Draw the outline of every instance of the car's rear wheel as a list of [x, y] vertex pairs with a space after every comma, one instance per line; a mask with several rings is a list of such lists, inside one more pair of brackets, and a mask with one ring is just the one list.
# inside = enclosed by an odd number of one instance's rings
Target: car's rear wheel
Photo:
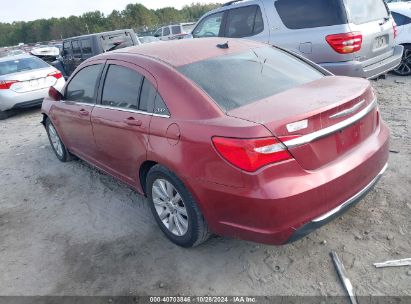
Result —
[[67, 149], [63, 143], [54, 126], [48, 117], [45, 122], [46, 131], [51, 145], [54, 152], [59, 160], [63, 162], [66, 162], [71, 160], [71, 156]]
[[10, 111], [9, 111], [0, 111], [0, 120], [3, 120], [13, 115], [12, 114]]
[[186, 188], [181, 180], [172, 172], [166, 168], [160, 165], [155, 165], [149, 172], [147, 176], [147, 195], [153, 215], [164, 234], [173, 242], [178, 245], [184, 247], [193, 247], [202, 243], [208, 239], [210, 234], [207, 224], [192, 195]]
[[405, 45], [404, 51], [401, 63], [393, 72], [397, 75], [403, 76], [407, 76], [411, 75], [411, 45]]

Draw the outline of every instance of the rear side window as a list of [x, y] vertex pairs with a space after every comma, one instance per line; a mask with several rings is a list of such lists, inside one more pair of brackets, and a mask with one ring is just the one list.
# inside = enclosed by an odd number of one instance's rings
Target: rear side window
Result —
[[[292, 29], [299, 29], [321, 27], [343, 24], [347, 23], [347, 19], [344, 7], [343, 8], [342, 0], [279, 0], [275, 2], [275, 7], [282, 21], [287, 28]], [[356, 0], [361, 6], [363, 2], [362, 0]]]
[[322, 73], [299, 59], [287, 53], [271, 47], [261, 47], [244, 53], [217, 57], [179, 67], [178, 70], [193, 81], [207, 93], [224, 110], [228, 111], [268, 97], [292, 88], [324, 77]]
[[385, 3], [381, 0], [360, 0], [362, 1], [354, 0], [344, 0], [348, 13], [350, 21], [356, 24], [361, 24], [374, 21], [390, 17]]
[[134, 45], [134, 43], [131, 36], [131, 33], [127, 32], [121, 32], [123, 33], [105, 35], [100, 37], [104, 51], [105, 52], [127, 47]]
[[81, 50], [80, 45], [78, 40], [73, 40], [75, 41], [72, 41], [73, 54], [76, 55], [81, 54]]
[[172, 26], [172, 34], [181, 34], [181, 27], [179, 26]]
[[81, 40], [82, 52], [84, 54], [91, 54], [92, 52], [91, 42], [90, 39], [83, 39], [85, 40]]
[[8, 61], [0, 62], [0, 76], [15, 73], [34, 70], [49, 67], [49, 65], [39, 58], [34, 57], [32, 58], [26, 58], [16, 59]]
[[110, 64], [104, 84], [102, 99], [102, 104], [104, 105], [129, 109], [138, 110], [138, 104], [140, 89], [143, 78], [143, 76], [137, 72], [129, 68]]
[[100, 77], [102, 66], [101, 64], [84, 67], [82, 70], [81, 70], [75, 75], [67, 86], [65, 99], [70, 101], [86, 103], [94, 104], [96, 99], [96, 93], [97, 83]]
[[400, 26], [406, 25], [411, 23], [411, 18], [408, 17], [404, 15], [398, 13], [392, 12], [392, 15], [397, 25]]
[[263, 31], [264, 27], [262, 18], [262, 14], [259, 5], [251, 5], [253, 6], [248, 6], [229, 10], [227, 18], [227, 22], [225, 36], [229, 37], [238, 38], [246, 37], [255, 35]]
[[149, 80], [145, 78], [143, 82], [143, 84], [141, 92], [139, 106], [139, 110], [149, 112], [153, 111], [151, 110], [153, 109], [149, 109], [149, 106], [153, 107], [154, 102], [156, 94], [156, 90]]
[[197, 38], [208, 37], [215, 37], [219, 36], [223, 15], [223, 11], [215, 14], [205, 17], [193, 31], [193, 37]]
[[154, 114], [163, 115], [170, 115], [170, 113], [163, 99], [159, 93], [158, 92], [155, 99], [155, 103], [153, 112]]
[[163, 30], [163, 36], [167, 36], [170, 35], [170, 28], [168, 27], [164, 27]]

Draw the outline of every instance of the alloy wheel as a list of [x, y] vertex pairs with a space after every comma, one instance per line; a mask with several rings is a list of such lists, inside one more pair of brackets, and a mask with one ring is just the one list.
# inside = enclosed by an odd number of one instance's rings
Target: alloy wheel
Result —
[[61, 141], [53, 125], [51, 123], [48, 125], [48, 129], [51, 143], [58, 156], [63, 157], [64, 155], [63, 146]]
[[186, 207], [181, 196], [175, 187], [171, 183], [164, 179], [156, 179], [153, 184], [152, 189], [152, 197], [155, 209], [160, 219], [166, 228], [173, 234], [177, 236], [181, 236], [185, 235], [188, 230], [188, 215]]
[[401, 63], [395, 70], [396, 73], [400, 75], [410, 75], [411, 73], [411, 51], [410, 49], [406, 49], [405, 48], [404, 53]]

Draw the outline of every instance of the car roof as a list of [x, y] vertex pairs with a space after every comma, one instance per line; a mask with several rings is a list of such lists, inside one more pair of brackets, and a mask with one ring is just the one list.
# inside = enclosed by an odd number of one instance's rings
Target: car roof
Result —
[[14, 55], [3, 57], [0, 58], [0, 62], [4, 62], [6, 61], [22, 59], [29, 58], [37, 58], [37, 57], [27, 54], [21, 54], [17, 55]]
[[105, 35], [116, 34], [124, 32], [135, 32], [131, 29], [123, 29], [121, 30], [109, 31], [105, 32], [101, 32], [97, 33], [89, 34], [78, 36], [66, 38], [62, 41], [64, 42], [65, 41], [76, 39], [92, 37], [96, 36]]
[[[134, 54], [153, 58], [166, 63], [174, 67], [178, 67], [195, 62], [205, 60], [214, 57], [242, 52], [258, 47], [267, 46], [266, 44], [259, 42], [243, 39], [217, 38], [202, 38], [200, 39], [185, 39], [135, 46], [116, 50], [104, 55], [111, 57], [117, 53], [121, 53]], [[223, 48], [216, 46], [228, 43], [228, 48]]]

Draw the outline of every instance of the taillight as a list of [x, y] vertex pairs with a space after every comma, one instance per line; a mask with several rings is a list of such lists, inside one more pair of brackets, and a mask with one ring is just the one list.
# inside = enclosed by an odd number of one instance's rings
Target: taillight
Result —
[[54, 71], [56, 72], [53, 72], [47, 75], [50, 76], [51, 76], [57, 79], [59, 79], [63, 77], [62, 73], [58, 71]]
[[359, 32], [352, 32], [348, 33], [339, 34], [331, 35], [327, 35], [326, 40], [329, 44], [337, 53], [344, 54], [352, 53], [356, 52], [360, 50], [362, 45], [362, 34]]
[[292, 157], [283, 142], [296, 138], [296, 136], [289, 136], [285, 137], [279, 137], [280, 141], [273, 137], [266, 138], [248, 139], [229, 138], [219, 137], [213, 137], [212, 140], [215, 147], [219, 154], [226, 160], [233, 165], [245, 171], [253, 172], [266, 165], [292, 159]]
[[394, 39], [396, 39], [398, 35], [398, 29], [397, 25], [395, 21], [393, 21], [393, 27], [394, 35]]
[[15, 83], [19, 82], [20, 81], [14, 80], [9, 80], [1, 81], [0, 79], [0, 89], [10, 89], [11, 86]]

